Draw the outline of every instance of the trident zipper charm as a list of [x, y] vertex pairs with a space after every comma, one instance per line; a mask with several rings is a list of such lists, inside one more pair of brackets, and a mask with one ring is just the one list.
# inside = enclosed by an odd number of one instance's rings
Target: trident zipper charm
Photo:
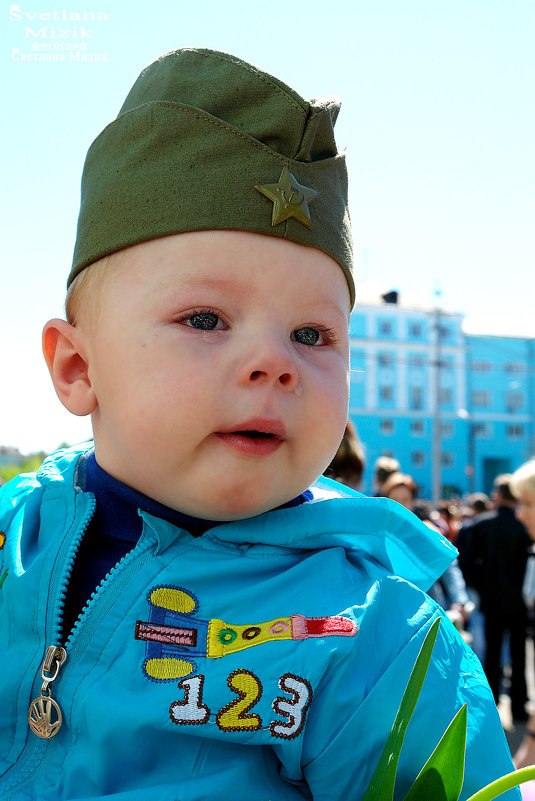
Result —
[[67, 658], [66, 649], [52, 645], [48, 649], [40, 671], [43, 682], [39, 697], [31, 702], [28, 713], [28, 721], [30, 729], [39, 737], [43, 739], [50, 739], [56, 735], [62, 724], [62, 713], [60, 707], [52, 697], [49, 686], [57, 677], [60, 669]]

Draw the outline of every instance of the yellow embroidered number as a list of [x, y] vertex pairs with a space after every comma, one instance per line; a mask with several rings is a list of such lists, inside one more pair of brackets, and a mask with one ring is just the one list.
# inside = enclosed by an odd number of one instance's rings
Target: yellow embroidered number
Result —
[[216, 717], [216, 722], [219, 728], [224, 731], [251, 731], [261, 728], [262, 724], [260, 716], [248, 711], [258, 702], [262, 694], [262, 686], [260, 680], [252, 673], [244, 669], [237, 669], [227, 677], [227, 683], [230, 689], [237, 694], [238, 698], [233, 700], [219, 711]]

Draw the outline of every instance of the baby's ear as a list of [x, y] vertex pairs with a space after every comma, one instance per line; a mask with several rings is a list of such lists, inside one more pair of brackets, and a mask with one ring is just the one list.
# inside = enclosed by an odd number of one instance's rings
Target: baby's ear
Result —
[[64, 406], [73, 414], [83, 416], [90, 414], [94, 411], [97, 405], [97, 400], [88, 375], [88, 360], [79, 330], [62, 319], [52, 319], [44, 326], [42, 341], [44, 355], [57, 395]]

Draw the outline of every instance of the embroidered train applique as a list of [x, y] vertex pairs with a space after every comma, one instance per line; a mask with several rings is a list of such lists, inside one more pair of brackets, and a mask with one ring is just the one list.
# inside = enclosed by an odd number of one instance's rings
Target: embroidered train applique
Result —
[[177, 586], [156, 586], [148, 593], [149, 611], [149, 622], [136, 621], [135, 638], [146, 642], [146, 657], [142, 666], [145, 675], [154, 682], [168, 682], [190, 677], [197, 672], [195, 657], [214, 659], [265, 643], [283, 640], [301, 641], [311, 638], [334, 636], [354, 637], [357, 632], [357, 623], [349, 617], [335, 616], [308, 618], [298, 614], [250, 625], [235, 625], [216, 618], [206, 620], [196, 617], [199, 606], [197, 598], [188, 590]]

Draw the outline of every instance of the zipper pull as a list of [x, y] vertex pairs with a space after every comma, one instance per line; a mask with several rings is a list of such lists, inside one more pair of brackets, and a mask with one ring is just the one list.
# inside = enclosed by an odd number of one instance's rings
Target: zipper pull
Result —
[[28, 721], [30, 729], [40, 738], [49, 739], [56, 735], [62, 724], [62, 713], [60, 707], [52, 697], [49, 686], [57, 677], [60, 669], [68, 658], [65, 648], [52, 645], [48, 647], [46, 655], [41, 668], [41, 675], [43, 682], [39, 697], [31, 702], [28, 713]]

